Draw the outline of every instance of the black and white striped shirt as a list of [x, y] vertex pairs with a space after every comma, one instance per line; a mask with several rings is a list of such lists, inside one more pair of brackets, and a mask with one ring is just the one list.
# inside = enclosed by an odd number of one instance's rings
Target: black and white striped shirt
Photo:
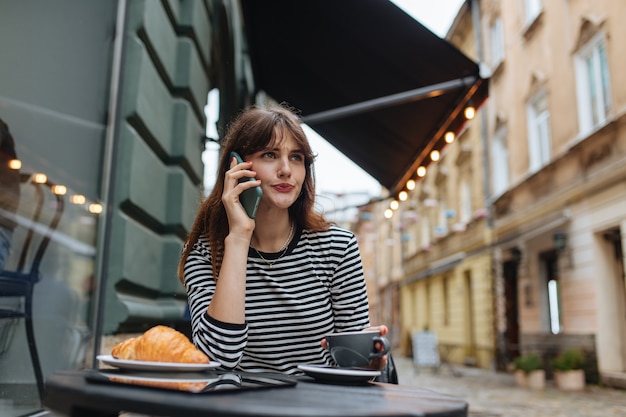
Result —
[[200, 239], [189, 254], [184, 267], [184, 278], [190, 306], [194, 344], [213, 360], [221, 363], [224, 368], [253, 372], [270, 371], [295, 374], [299, 364], [334, 364], [329, 354], [319, 343], [327, 334], [342, 331], [359, 330], [369, 327], [369, 308], [360, 254], [355, 236], [351, 232], [332, 225], [327, 231], [317, 232], [298, 230], [284, 255], [280, 253], [261, 253], [269, 263], [276, 261], [270, 266], [251, 248], [247, 262], [245, 324], [223, 323], [208, 316], [207, 310], [215, 290], [209, 246], [205, 238]]

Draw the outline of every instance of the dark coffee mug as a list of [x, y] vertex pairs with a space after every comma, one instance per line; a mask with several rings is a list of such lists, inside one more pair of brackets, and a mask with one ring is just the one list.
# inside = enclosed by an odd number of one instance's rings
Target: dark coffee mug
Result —
[[[390, 342], [376, 330], [370, 331], [359, 331], [335, 333], [327, 335], [326, 338], [331, 355], [339, 367], [367, 367], [373, 359], [379, 358], [388, 353], [390, 349]], [[381, 343], [383, 348], [380, 352], [376, 350], [376, 343]]]

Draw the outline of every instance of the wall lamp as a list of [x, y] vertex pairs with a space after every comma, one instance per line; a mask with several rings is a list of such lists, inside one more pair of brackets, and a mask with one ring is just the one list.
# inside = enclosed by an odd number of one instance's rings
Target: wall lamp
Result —
[[519, 264], [522, 258], [522, 252], [519, 247], [515, 247], [510, 250], [511, 259], [515, 264]]
[[562, 231], [558, 231], [553, 234], [553, 248], [559, 252], [563, 251], [567, 246], [567, 234]]

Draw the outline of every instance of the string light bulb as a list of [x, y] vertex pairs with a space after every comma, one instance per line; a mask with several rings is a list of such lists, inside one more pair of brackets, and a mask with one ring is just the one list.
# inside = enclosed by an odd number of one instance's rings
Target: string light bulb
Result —
[[464, 111], [464, 115], [467, 120], [472, 120], [475, 116], [476, 111], [474, 107], [470, 105], [471, 106], [466, 107]]
[[389, 208], [385, 210], [384, 215], [385, 218], [388, 219], [392, 218], [393, 214], [393, 210]]
[[11, 159], [8, 163], [9, 168], [14, 170], [18, 170], [21, 169], [22, 165], [21, 160], [17, 159]]
[[33, 175], [33, 182], [41, 184], [45, 184], [47, 181], [47, 177], [45, 174], [41, 173], [37, 173]]
[[76, 195], [72, 195], [69, 200], [70, 200], [71, 203], [79, 205], [84, 204], [86, 201], [86, 199], [84, 195], [78, 194], [74, 194]]
[[444, 138], [445, 142], [449, 144], [451, 143], [455, 140], [455, 136], [454, 132], [450, 131], [449, 131], [445, 133]]
[[55, 185], [51, 187], [51, 191], [56, 195], [65, 195], [67, 192], [67, 188], [63, 185]]
[[90, 204], [88, 209], [90, 213], [94, 214], [98, 214], [102, 213], [103, 209], [103, 207], [101, 204], [97, 203], [93, 203], [91, 204]]
[[397, 210], [399, 207], [399, 202], [396, 200], [392, 200], [390, 203], [390, 208], [393, 210]]
[[427, 171], [425, 166], [421, 166], [417, 168], [417, 175], [420, 177], [424, 177], [426, 175], [426, 171]]
[[404, 190], [399, 193], [398, 197], [400, 201], [406, 201], [408, 198], [408, 193]]
[[408, 180], [406, 184], [406, 188], [411, 191], [415, 189], [416, 184], [415, 180], [411, 179], [409, 180]]
[[437, 161], [440, 159], [440, 152], [437, 150], [433, 150], [430, 154], [431, 160], [436, 162]]

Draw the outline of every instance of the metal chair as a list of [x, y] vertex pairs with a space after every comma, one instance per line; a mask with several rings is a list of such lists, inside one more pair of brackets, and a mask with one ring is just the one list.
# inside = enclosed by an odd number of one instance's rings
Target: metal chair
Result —
[[[20, 179], [23, 197], [25, 186], [33, 186], [35, 202], [29, 217], [24, 217], [23, 211], [28, 211], [23, 202], [14, 220], [27, 231], [24, 240], [18, 252], [18, 257], [16, 269], [0, 271], [0, 298], [11, 297], [23, 299], [23, 308], [12, 308], [0, 306], [0, 320], [7, 320], [24, 319], [28, 346], [30, 354], [39, 396], [42, 402], [44, 394], [44, 378], [37, 349], [33, 325], [33, 292], [35, 284], [40, 280], [40, 265], [52, 236], [59, 223], [64, 208], [62, 195], [53, 192], [55, 186], [43, 175], [21, 173]], [[54, 208], [50, 216], [41, 216], [46, 200], [46, 194], [52, 195]], [[34, 243], [36, 235], [41, 235], [38, 245]], [[51, 192], [46, 193], [46, 189]]]

